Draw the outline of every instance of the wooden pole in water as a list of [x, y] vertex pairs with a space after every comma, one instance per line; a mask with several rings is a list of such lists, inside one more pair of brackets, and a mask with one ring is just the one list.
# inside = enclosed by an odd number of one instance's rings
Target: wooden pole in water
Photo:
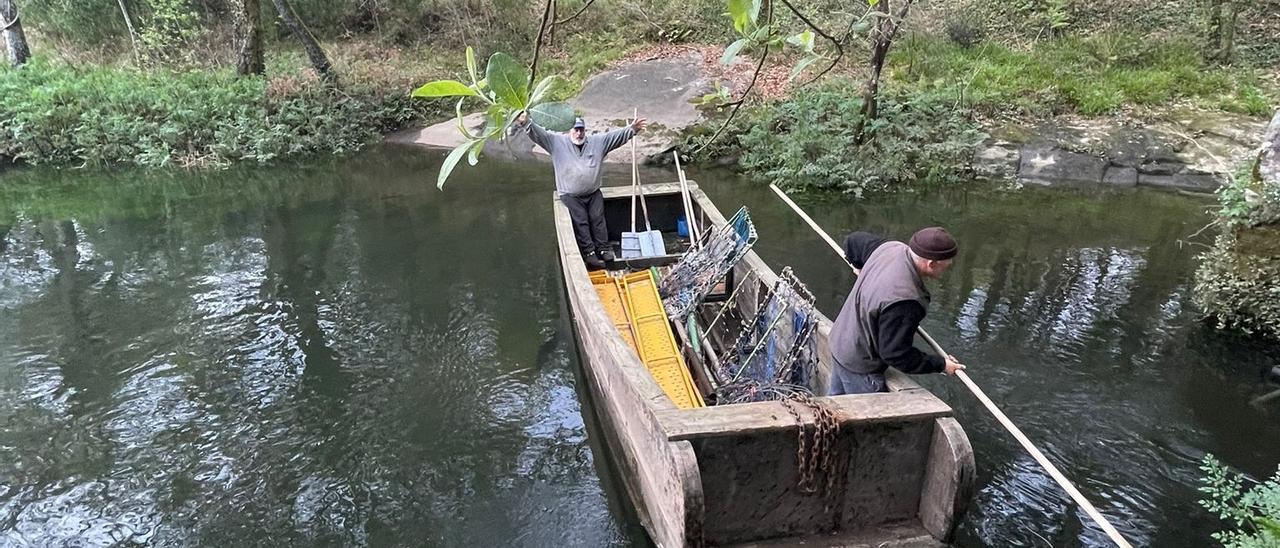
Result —
[[[1103, 530], [1118, 547], [1131, 548], [1131, 546], [1108, 521], [1045, 456], [1025, 435], [972, 380], [964, 370], [957, 370], [956, 375], [983, 405], [1014, 437], [1023, 447]], [[769, 187], [816, 232], [822, 237], [841, 259], [845, 261], [845, 253], [835, 241], [810, 217], [781, 190], [774, 183]], [[918, 333], [934, 351], [945, 359], [948, 355], [942, 347], [922, 328], [918, 328]], [[856, 276], [860, 270], [850, 265]]]

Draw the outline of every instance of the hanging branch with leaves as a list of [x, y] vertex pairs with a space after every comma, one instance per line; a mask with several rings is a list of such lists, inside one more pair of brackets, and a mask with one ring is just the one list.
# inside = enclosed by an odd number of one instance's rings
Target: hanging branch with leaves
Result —
[[[442, 189], [452, 171], [465, 155], [472, 166], [476, 166], [487, 142], [503, 139], [519, 112], [526, 111], [535, 123], [554, 131], [567, 131], [572, 124], [574, 115], [572, 107], [565, 102], [547, 101], [563, 83], [559, 76], [547, 76], [530, 89], [531, 70], [506, 53], [498, 52], [491, 56], [486, 67], [484, 79], [479, 78], [478, 67], [473, 49], [468, 47], [466, 51], [467, 68], [471, 81], [469, 85], [456, 80], [441, 80], [428, 83], [415, 90], [412, 96], [425, 98], [458, 97], [455, 108], [458, 130], [466, 140], [450, 152], [440, 170], [436, 186]], [[485, 127], [478, 133], [472, 133], [464, 123], [463, 105], [469, 100], [479, 100], [485, 107]]]
[[[868, 0], [867, 10], [860, 16], [852, 20], [844, 35], [839, 38], [819, 26], [787, 0], [777, 0], [807, 28], [797, 33], [788, 36], [775, 20], [773, 0], [726, 0], [727, 12], [738, 38], [727, 47], [721, 59], [722, 64], [728, 65], [743, 51], [759, 51], [759, 58], [749, 83], [738, 95], [737, 100], [729, 100], [728, 92], [717, 86], [717, 92], [703, 98], [703, 103], [719, 102], [718, 108], [731, 108], [730, 112], [717, 130], [699, 148], [704, 148], [716, 140], [732, 121], [749, 97], [764, 68], [766, 60], [771, 51], [780, 51], [788, 47], [798, 49], [802, 55], [790, 72], [789, 79], [793, 81], [813, 65], [821, 61], [828, 61], [826, 67], [801, 85], [808, 85], [828, 73], [842, 59], [847, 41], [856, 34], [864, 34], [872, 28], [871, 20], [876, 16], [873, 7], [879, 0]], [[834, 53], [824, 52], [817, 47], [817, 37], [829, 44]]]

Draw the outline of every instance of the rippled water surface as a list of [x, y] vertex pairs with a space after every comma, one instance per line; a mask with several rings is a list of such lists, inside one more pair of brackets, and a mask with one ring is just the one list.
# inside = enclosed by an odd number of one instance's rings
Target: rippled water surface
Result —
[[[551, 231], [549, 167], [488, 164], [459, 170], [443, 194], [432, 185], [440, 154], [384, 146], [344, 161], [200, 174], [22, 172], [0, 175], [0, 545], [627, 545], [647, 542], [621, 498], [579, 383]], [[962, 243], [961, 257], [936, 288], [926, 328], [970, 366], [974, 377], [1137, 546], [1204, 546], [1219, 523], [1197, 506], [1197, 462], [1208, 451], [1253, 476], [1268, 475], [1280, 460], [1280, 410], [1247, 403], [1267, 391], [1260, 374], [1280, 353], [1204, 329], [1189, 298], [1199, 229], [1206, 221], [1204, 200], [1150, 192], [1087, 193], [1033, 189], [1017, 193], [953, 192], [805, 204], [832, 233], [870, 227], [902, 238], [925, 224], [946, 224]], [[957, 410], [978, 455], [977, 491], [958, 536], [960, 545], [1103, 545], [1102, 536], [957, 382], [932, 377], [924, 381]], [[720, 173], [695, 174], [723, 210], [750, 205], [762, 235], [756, 249], [775, 267], [791, 264], [833, 314], [852, 283], [846, 269], [766, 190]]]

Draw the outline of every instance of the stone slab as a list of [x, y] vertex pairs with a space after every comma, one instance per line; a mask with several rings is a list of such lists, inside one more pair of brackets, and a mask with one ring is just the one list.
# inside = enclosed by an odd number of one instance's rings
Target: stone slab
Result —
[[1155, 175], [1139, 173], [1137, 183], [1139, 185], [1178, 190], [1186, 190], [1196, 192], [1215, 192], [1224, 182], [1220, 175], [1197, 173], [1183, 173], [1168, 175]]
[[1098, 156], [1067, 151], [1053, 146], [1037, 145], [1028, 145], [1021, 148], [1019, 166], [1017, 175], [1019, 182], [1044, 185], [1067, 184], [1097, 184], [1101, 182], [1108, 162]]
[[1103, 185], [1127, 187], [1137, 186], [1139, 172], [1133, 167], [1111, 165], [1107, 167], [1102, 180]]

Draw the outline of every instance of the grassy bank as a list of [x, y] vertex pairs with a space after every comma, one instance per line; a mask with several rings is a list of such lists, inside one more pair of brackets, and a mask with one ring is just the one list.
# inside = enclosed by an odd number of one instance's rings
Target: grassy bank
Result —
[[1093, 36], [1070, 36], [1037, 42], [1029, 48], [1017, 49], [994, 41], [964, 45], [949, 37], [922, 35], [907, 36], [891, 57], [892, 86], [907, 93], [931, 96], [960, 108], [1038, 116], [1069, 113], [1092, 115], [1108, 114], [1129, 106], [1158, 106], [1186, 100], [1200, 107], [1258, 116], [1269, 115], [1278, 97], [1262, 83], [1265, 71], [1249, 68], [1208, 66], [1190, 40], [1145, 38], [1133, 33], [1113, 31]]

